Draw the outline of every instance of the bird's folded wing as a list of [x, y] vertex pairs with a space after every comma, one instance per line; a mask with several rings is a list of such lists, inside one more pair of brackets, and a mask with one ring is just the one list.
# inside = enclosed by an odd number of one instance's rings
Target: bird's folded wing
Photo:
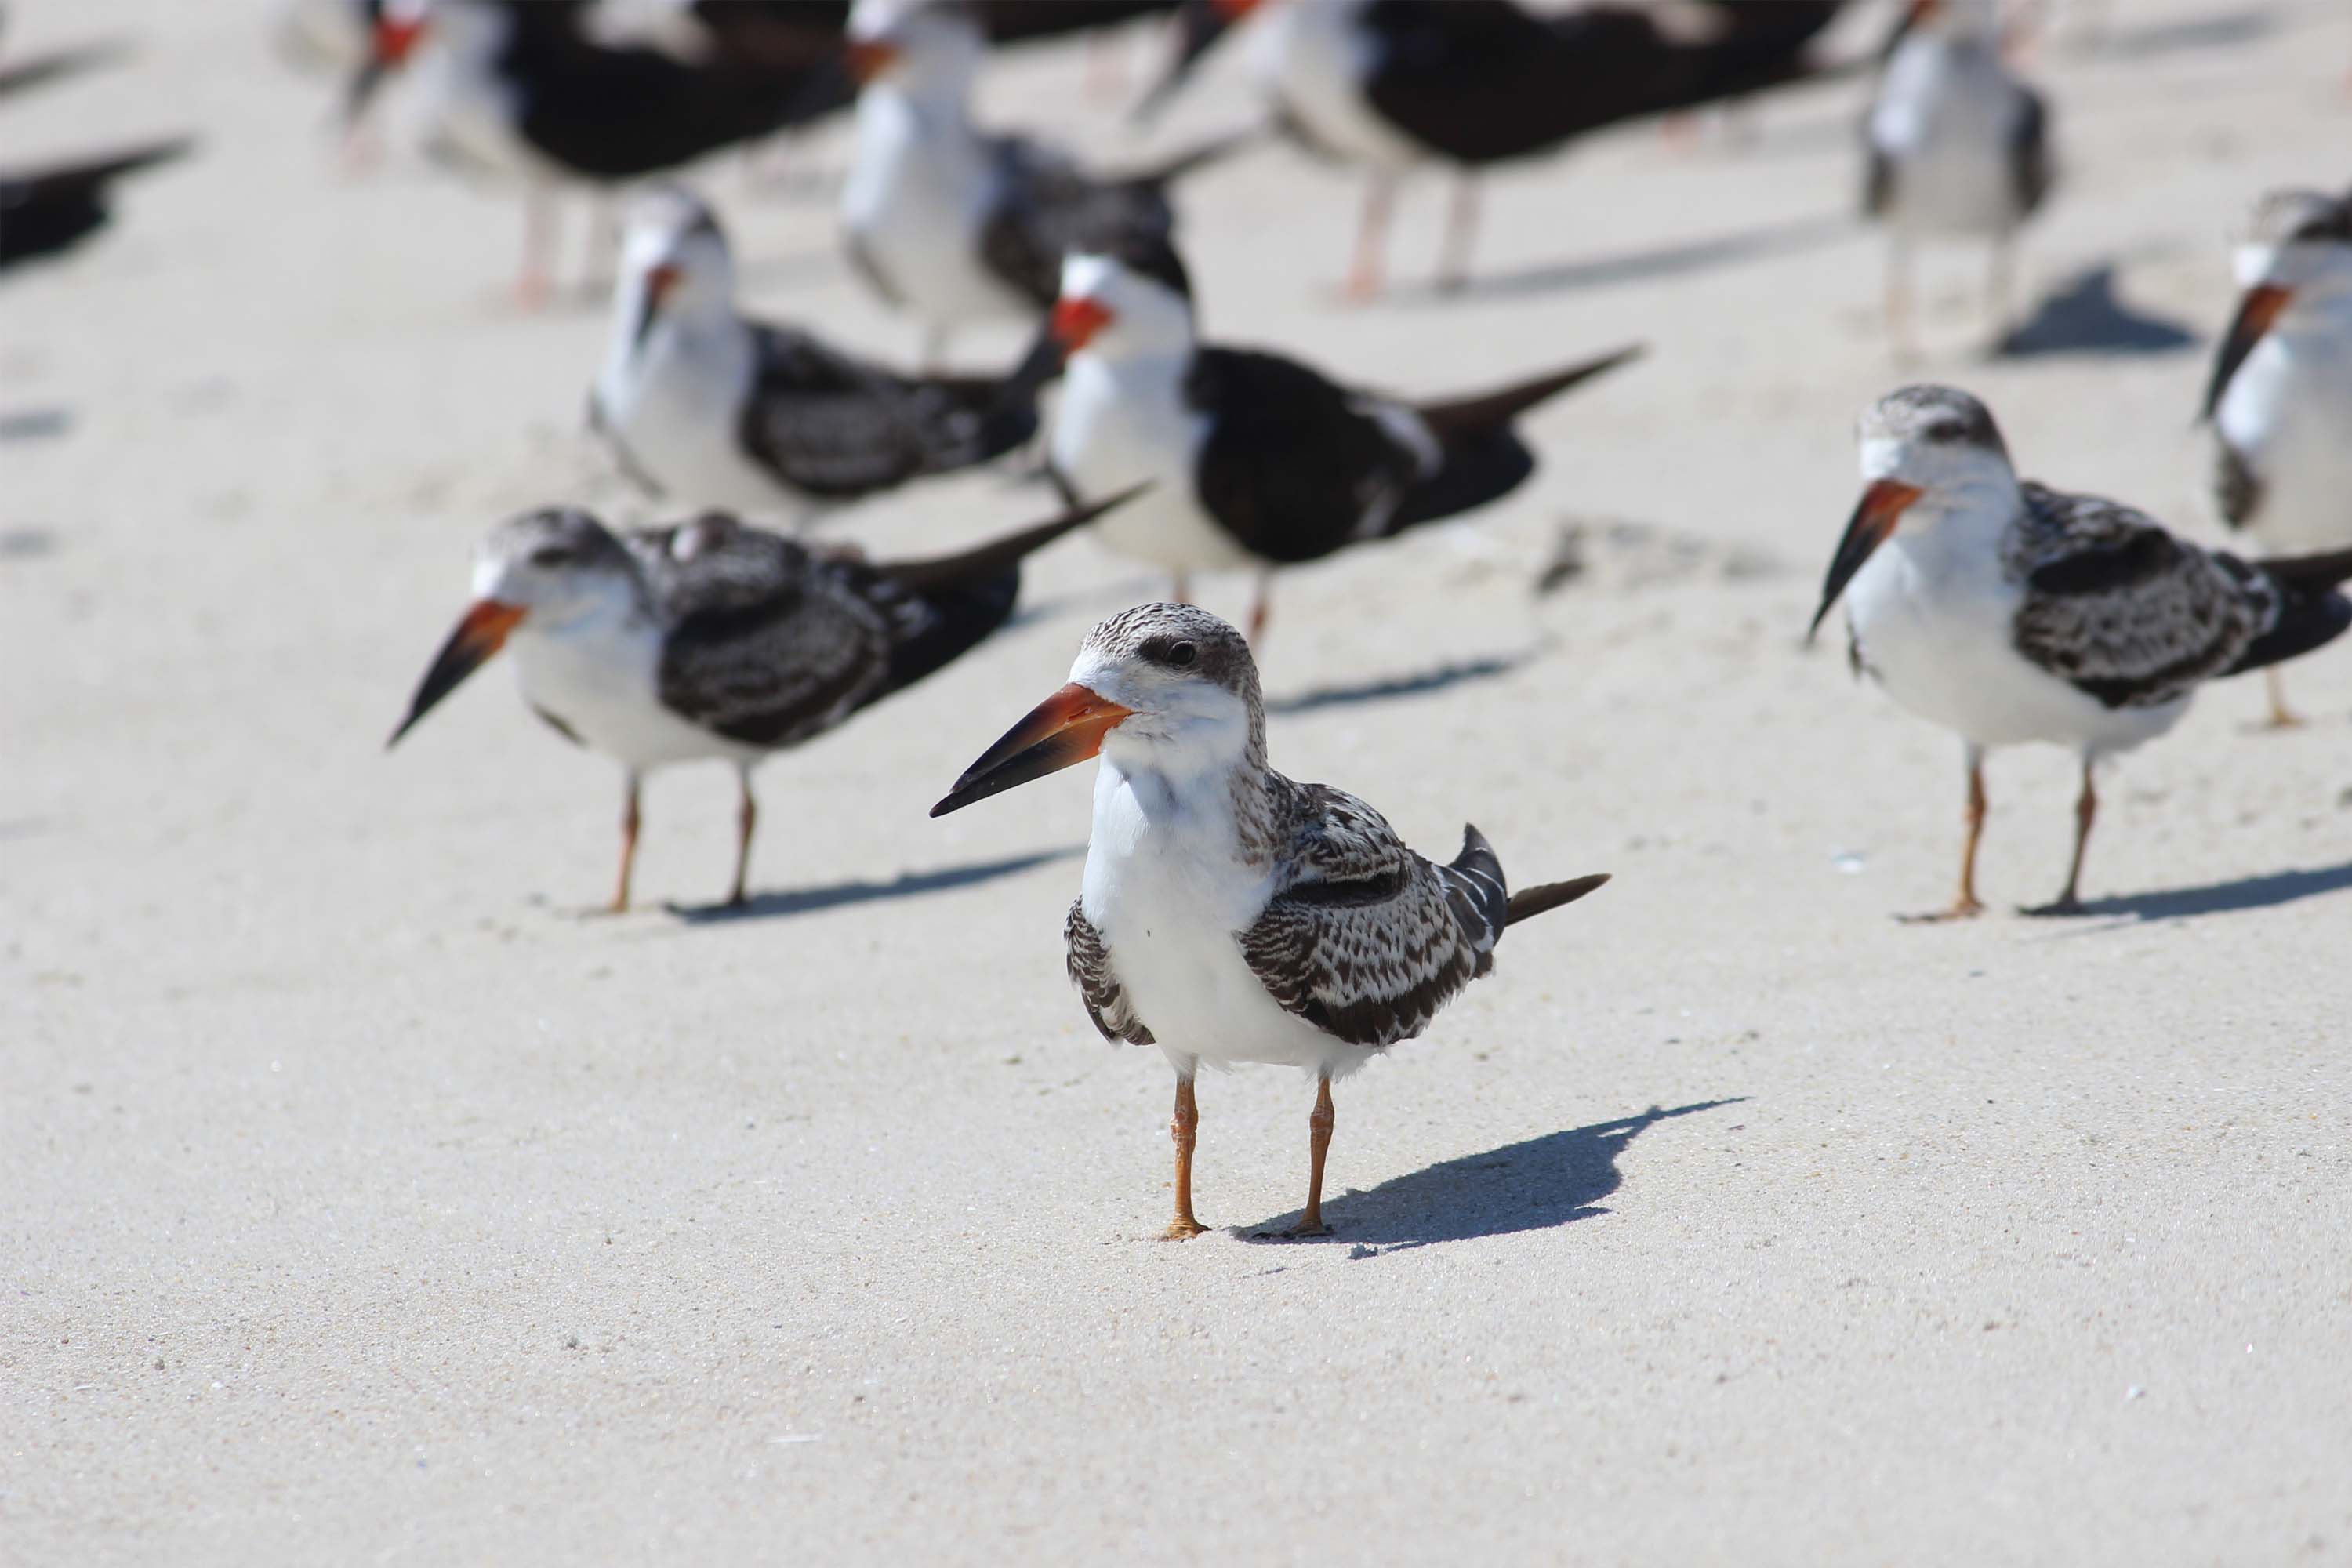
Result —
[[756, 331], [757, 373], [741, 417], [739, 439], [752, 458], [789, 484], [812, 495], [850, 497], [891, 486], [930, 470], [957, 466], [976, 442], [981, 415], [943, 389], [915, 383], [837, 353], [802, 334], [762, 326]]
[[1163, 195], [1147, 184], [1097, 181], [1066, 160], [1018, 138], [1001, 138], [993, 144], [999, 195], [983, 221], [980, 237], [981, 257], [990, 271], [1032, 299], [1043, 310], [1059, 295], [1062, 260], [1072, 250], [1107, 250], [1125, 236], [1166, 237], [1172, 226], [1172, 214]]
[[1421, 1034], [1441, 1005], [1475, 974], [1479, 953], [1437, 868], [1405, 847], [1378, 813], [1360, 800], [1323, 785], [1296, 786], [1293, 822], [1275, 848], [1282, 877], [1275, 896], [1256, 921], [1238, 937], [1245, 962], [1278, 1005], [1338, 1038], [1370, 1048]]
[[667, 627], [657, 677], [663, 704], [689, 721], [732, 739], [764, 746], [788, 745], [831, 727], [883, 684], [888, 669], [889, 637], [884, 615], [830, 579], [801, 545], [779, 536], [740, 527], [724, 517], [708, 517], [677, 528], [634, 533], [629, 542], [643, 561]]
[[1373, 412], [1377, 401], [1338, 385], [1308, 368], [1271, 353], [1205, 347], [1197, 353], [1186, 395], [1212, 421], [1192, 476], [1202, 507], [1245, 548], [1270, 562], [1296, 562], [1319, 558], [1359, 538], [1378, 535], [1411, 486], [1423, 476], [1427, 458], [1397, 425]]
[[2061, 494], [2030, 483], [2023, 487], [2027, 515], [2006, 549], [2005, 567], [2025, 588], [2012, 633], [2019, 654], [2111, 708], [2160, 705], [2184, 695], [2200, 681], [2230, 670], [2244, 651], [2278, 616], [2280, 601], [2275, 585], [2242, 561], [2179, 542], [2146, 514], [2102, 498]]
[[1143, 1044], [1155, 1044], [1153, 1034], [1134, 1013], [1098, 931], [1084, 915], [1081, 900], [1073, 902], [1066, 924], [1068, 976], [1080, 994], [1091, 1021], [1108, 1041]]

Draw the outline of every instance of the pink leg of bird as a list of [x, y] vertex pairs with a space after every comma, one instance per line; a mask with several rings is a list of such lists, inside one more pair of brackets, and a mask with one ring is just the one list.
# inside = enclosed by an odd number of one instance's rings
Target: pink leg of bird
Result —
[[1357, 245], [1348, 283], [1348, 295], [1360, 301], [1378, 296], [1382, 288], [1385, 237], [1394, 197], [1394, 177], [1383, 172], [1370, 175], [1360, 219]]

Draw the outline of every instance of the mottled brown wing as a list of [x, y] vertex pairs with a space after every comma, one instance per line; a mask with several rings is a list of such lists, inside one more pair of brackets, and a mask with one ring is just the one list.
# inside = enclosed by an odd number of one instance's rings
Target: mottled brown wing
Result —
[[2280, 592], [2265, 575], [2234, 557], [2189, 545], [2136, 510], [2101, 498], [2063, 494], [2030, 482], [2023, 487], [2027, 513], [2006, 547], [2006, 567], [2026, 589], [2013, 628], [2013, 646], [2022, 657], [2111, 708], [2158, 706], [2183, 696], [2202, 680], [2233, 670], [2250, 646], [2278, 620]]
[[1072, 903], [1066, 923], [1068, 975], [1079, 993], [1092, 1023], [1108, 1041], [1154, 1044], [1154, 1036], [1131, 1009], [1097, 930], [1084, 916], [1081, 900]]
[[1375, 810], [1357, 798], [1322, 785], [1296, 786], [1292, 830], [1277, 856], [1287, 870], [1284, 883], [1259, 918], [1239, 938], [1244, 959], [1277, 1005], [1341, 1040], [1371, 1048], [1420, 1035], [1444, 1004], [1485, 968], [1502, 921], [1500, 869], [1493, 868], [1490, 891], [1484, 868], [1472, 874], [1433, 865], [1407, 847]]
[[845, 589], [797, 542], [713, 514], [674, 528], [632, 531], [626, 542], [641, 561], [667, 627], [657, 678], [663, 705], [688, 721], [730, 739], [771, 748], [794, 744], [837, 723], [887, 681], [891, 643], [887, 617], [875, 606]]

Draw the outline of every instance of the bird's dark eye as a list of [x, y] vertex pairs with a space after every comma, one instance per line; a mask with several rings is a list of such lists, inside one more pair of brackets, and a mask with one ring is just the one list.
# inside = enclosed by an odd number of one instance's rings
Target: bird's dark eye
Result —
[[565, 564], [572, 559], [572, 552], [564, 545], [551, 543], [535, 548], [528, 557], [529, 563], [536, 567], [551, 568]]
[[1170, 647], [1165, 653], [1164, 661], [1171, 667], [1181, 668], [1190, 668], [1196, 662], [1197, 651], [1195, 645], [1188, 641], [1180, 641]]
[[1931, 425], [1923, 433], [1927, 441], [1942, 444], [1958, 443], [1966, 437], [1966, 427], [1958, 422], [1946, 420]]

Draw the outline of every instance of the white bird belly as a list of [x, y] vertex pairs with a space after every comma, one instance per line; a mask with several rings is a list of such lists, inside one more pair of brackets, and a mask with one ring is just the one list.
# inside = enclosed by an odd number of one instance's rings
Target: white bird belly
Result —
[[896, 94], [870, 89], [858, 101], [856, 157], [842, 196], [845, 227], [901, 297], [904, 309], [930, 325], [944, 327], [976, 320], [1034, 316], [1036, 307], [984, 268], [979, 252], [979, 231], [995, 188], [984, 149], [964, 135], [921, 124], [918, 110]]
[[2352, 546], [2352, 331], [2325, 337], [2273, 333], [2256, 344], [2234, 375], [2214, 416], [2218, 433], [2246, 459], [2262, 489], [2244, 533], [2266, 552], [2314, 552]]
[[[1217, 1065], [1253, 1062], [1342, 1073], [1373, 1054], [1339, 1040], [1277, 1005], [1246, 963], [1238, 938], [1265, 908], [1270, 890], [1266, 878], [1247, 872], [1235, 858], [1229, 801], [1191, 810], [1155, 775], [1131, 780], [1107, 758], [1100, 766], [1081, 905], [1100, 936], [1131, 1007], [1181, 1072], [1195, 1058]], [[1223, 795], [1223, 780], [1208, 794]]]
[[1900, 232], [1923, 236], [1990, 236], [2008, 233], [2020, 218], [2010, 147], [2023, 105], [1993, 62], [1958, 60], [1931, 47], [1915, 54], [1905, 50], [1889, 67], [1885, 91], [1871, 114], [1871, 141], [1893, 163], [1893, 191], [1888, 220]]
[[764, 754], [761, 749], [730, 741], [690, 723], [661, 705], [658, 696], [659, 633], [649, 622], [622, 633], [593, 637], [565, 635], [561, 629], [533, 633], [526, 623], [510, 640], [523, 697], [534, 707], [562, 721], [583, 743], [639, 771], [672, 763], [713, 758], [750, 761]]
[[[1848, 609], [1867, 665], [1896, 704], [1983, 747], [2041, 742], [2102, 754], [2129, 749], [2168, 730], [2188, 709], [2188, 698], [2156, 706], [2113, 708], [2026, 660], [2012, 645], [2017, 595], [2002, 591], [1997, 579], [1933, 582], [1900, 538], [1887, 542], [1858, 572], [1847, 589]], [[1939, 574], [1950, 567], [1939, 562], [1932, 569]]]
[[1070, 361], [1048, 447], [1055, 466], [1085, 497], [1099, 497], [1151, 479], [1154, 489], [1097, 521], [1091, 531], [1107, 548], [1171, 572], [1235, 568], [1263, 564], [1208, 514], [1198, 500], [1194, 481], [1196, 460], [1208, 432], [1208, 418], [1181, 401], [1181, 364], [1170, 359], [1113, 363], [1083, 353]]
[[688, 505], [719, 507], [773, 516], [781, 502], [805, 501], [778, 476], [752, 462], [740, 445], [740, 422], [752, 373], [749, 340], [703, 341], [657, 324], [639, 355], [599, 379], [600, 414], [628, 457], [671, 499]]

